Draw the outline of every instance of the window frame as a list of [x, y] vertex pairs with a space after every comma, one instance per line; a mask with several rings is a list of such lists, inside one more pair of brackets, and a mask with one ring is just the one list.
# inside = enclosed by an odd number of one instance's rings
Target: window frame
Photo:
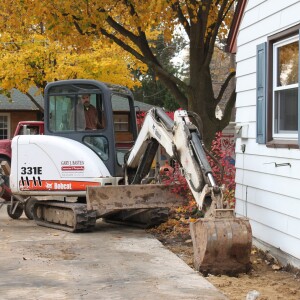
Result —
[[[275, 125], [276, 121], [275, 120], [276, 118], [275, 113], [276, 115], [275, 108], [276, 96], [276, 92], [285, 91], [297, 88], [298, 90], [299, 84], [299, 77], [298, 79], [298, 83], [282, 86], [278, 86], [277, 79], [278, 81], [278, 65], [279, 67], [278, 60], [278, 49], [281, 47], [285, 46], [294, 42], [298, 42], [299, 44], [299, 35], [295, 35], [293, 36], [279, 41], [273, 44], [273, 60], [272, 64], [273, 68], [273, 79], [272, 102], [272, 108], [273, 106], [272, 118], [273, 126], [272, 131], [272, 135], [274, 139], [289, 140], [287, 139], [296, 140], [298, 139], [298, 134], [297, 130], [288, 132], [287, 130], [284, 134], [284, 132], [275, 132]], [[278, 116], [280, 116], [280, 112], [278, 112]], [[298, 54], [298, 61], [299, 59], [299, 52]]]
[[0, 112], [0, 116], [7, 117], [7, 137], [5, 138], [0, 137], [0, 140], [6, 139], [10, 139], [11, 137], [11, 126], [10, 113], [4, 113]]
[[130, 120], [129, 112], [125, 111], [114, 111], [113, 117], [114, 121], [114, 128], [115, 132], [129, 132], [130, 130], [130, 123], [129, 118]]
[[[280, 32], [269, 37], [267, 41], [267, 94], [266, 101], [267, 109], [266, 114], [267, 120], [266, 127], [266, 146], [274, 148], [299, 148], [298, 142], [299, 138], [299, 134], [300, 128], [298, 128], [298, 132], [294, 134], [279, 134], [274, 133], [274, 111], [275, 91], [274, 87], [276, 78], [275, 76], [277, 68], [277, 64], [275, 64], [276, 55], [274, 58], [274, 46], [283, 45], [289, 43], [288, 40], [292, 41], [294, 37], [299, 43], [299, 36], [300, 24], [299, 24], [286, 30]], [[298, 76], [298, 83], [293, 87], [297, 87], [299, 92], [299, 74]], [[298, 112], [298, 125], [299, 123], [299, 117], [300, 117]], [[299, 52], [298, 59], [300, 56], [300, 50]], [[300, 96], [298, 93], [298, 98]], [[298, 111], [299, 113], [299, 106]]]

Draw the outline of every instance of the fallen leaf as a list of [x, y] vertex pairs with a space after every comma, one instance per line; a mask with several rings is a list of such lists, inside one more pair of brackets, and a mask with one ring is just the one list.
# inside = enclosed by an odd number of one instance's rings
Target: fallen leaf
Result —
[[280, 270], [282, 267], [281, 266], [277, 264], [273, 264], [272, 267], [273, 270]]

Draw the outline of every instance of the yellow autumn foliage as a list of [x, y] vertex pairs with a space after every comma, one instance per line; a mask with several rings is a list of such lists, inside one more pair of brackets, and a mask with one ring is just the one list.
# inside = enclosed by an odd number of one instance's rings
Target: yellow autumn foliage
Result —
[[[228, 105], [222, 123], [213, 114], [233, 75], [228, 73], [228, 79], [218, 95], [214, 94], [211, 77], [210, 65], [213, 56], [215, 44], [223, 42], [227, 36], [235, 5], [240, 0], [136, 0], [15, 0], [0, 0], [0, 86], [4, 88], [15, 87], [24, 90], [32, 83], [42, 88], [47, 81], [70, 78], [92, 78], [126, 85], [130, 88], [138, 83], [133, 80], [130, 69], [139, 69], [144, 72], [149, 67], [176, 99], [181, 107], [198, 113], [203, 122], [204, 141], [206, 145], [210, 143], [216, 131], [225, 127], [232, 105]], [[160, 37], [166, 45], [172, 40], [179, 27], [184, 31], [189, 45], [189, 63], [188, 78], [183, 78], [172, 70], [169, 62], [164, 62], [156, 52], [155, 41]], [[231, 96], [230, 101], [235, 101], [235, 97]]]
[[[93, 36], [96, 37], [100, 35], [99, 32], [104, 31], [113, 36], [128, 44], [132, 43], [132, 39], [139, 36], [141, 31], [146, 33], [146, 37], [149, 42], [153, 37], [153, 29], [158, 28], [155, 34], [163, 33], [167, 40], [171, 38], [175, 27], [183, 22], [178, 17], [176, 9], [179, 8], [182, 15], [188, 24], [201, 22], [201, 18], [207, 18], [207, 24], [204, 24], [206, 32], [211, 31], [212, 25], [217, 21], [220, 8], [224, 5], [223, 10], [227, 10], [232, 4], [233, 0], [212, 0], [210, 4], [206, 1], [150, 0], [133, 0], [129, 1], [121, 0], [95, 0], [91, 1], [77, 0], [42, 0], [38, 1], [28, 0], [16, 0], [12, 6], [10, 0], [3, 0], [0, 6], [0, 28], [20, 32], [24, 35], [33, 30], [40, 24], [44, 24], [44, 33], [50, 39], [55, 41], [59, 40], [68, 45], [75, 45], [83, 49], [91, 45], [94, 41], [89, 37]], [[233, 14], [227, 14], [222, 20], [221, 31], [222, 37], [228, 30], [228, 25]], [[200, 15], [207, 10], [209, 10], [208, 16]], [[118, 25], [124, 28], [120, 35]]]
[[30, 87], [34, 85], [43, 90], [47, 82], [73, 78], [79, 78], [94, 79], [107, 82], [116, 83], [121, 83], [130, 88], [141, 84], [134, 80], [128, 65], [146, 71], [146, 65], [139, 63], [114, 44], [110, 45], [104, 44], [99, 41], [94, 41], [90, 48], [83, 51], [79, 51], [74, 47], [70, 46], [66, 47], [58, 42], [51, 42], [44, 35], [34, 34], [30, 35], [25, 39], [19, 35], [12, 36], [6, 33], [0, 36], [0, 76], [1, 88], [8, 90], [16, 88], [23, 92], [27, 92]]

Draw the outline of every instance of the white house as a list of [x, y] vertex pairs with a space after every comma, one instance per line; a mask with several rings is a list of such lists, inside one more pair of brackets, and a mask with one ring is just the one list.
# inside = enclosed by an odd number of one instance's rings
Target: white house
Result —
[[300, 0], [240, 0], [238, 5], [229, 40], [229, 49], [233, 53], [236, 46], [236, 77], [237, 81], [236, 122], [236, 129], [238, 136], [236, 143], [236, 209], [237, 215], [249, 217], [252, 228], [254, 243], [261, 248], [270, 250], [283, 264], [290, 264], [300, 269], [300, 113], [300, 87], [299, 40], [300, 18]]

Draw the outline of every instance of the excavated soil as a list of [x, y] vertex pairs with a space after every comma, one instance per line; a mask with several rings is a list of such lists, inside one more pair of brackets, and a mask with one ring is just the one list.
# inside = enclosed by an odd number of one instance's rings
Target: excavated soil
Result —
[[[209, 274], [205, 278], [220, 290], [231, 300], [249, 299], [266, 300], [274, 300], [278, 299], [293, 300], [300, 300], [300, 270], [289, 267], [283, 268], [270, 254], [253, 247], [251, 254], [251, 270], [246, 274], [240, 274], [234, 277], [226, 276], [216, 276]], [[193, 268], [193, 252], [192, 241], [189, 235], [175, 228], [175, 230], [151, 230], [151, 233], [165, 245], [169, 249], [177, 255], [191, 267]]]

